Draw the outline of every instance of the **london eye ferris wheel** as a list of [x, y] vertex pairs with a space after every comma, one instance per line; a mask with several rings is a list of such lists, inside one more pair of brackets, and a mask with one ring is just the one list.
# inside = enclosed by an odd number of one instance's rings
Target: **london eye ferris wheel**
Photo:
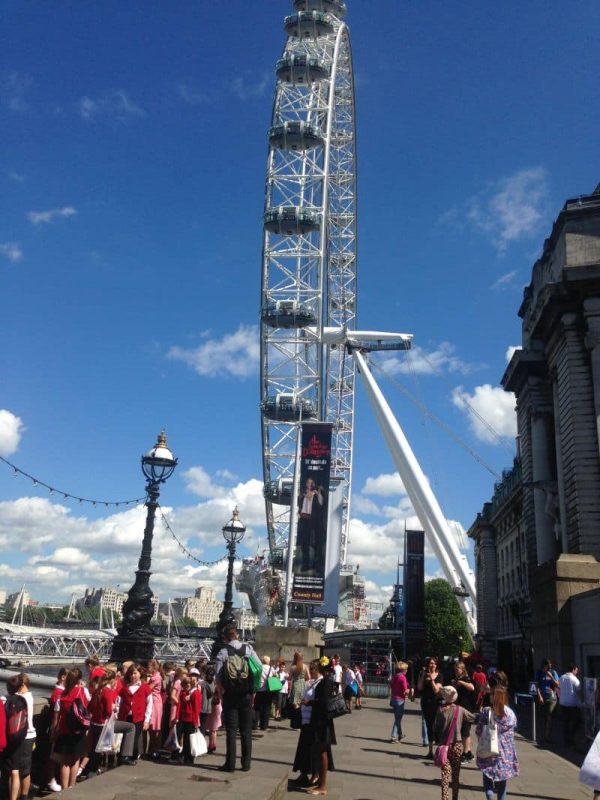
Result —
[[261, 308], [261, 392], [262, 452], [267, 526], [272, 564], [282, 567], [287, 555], [298, 425], [301, 420], [332, 422], [331, 478], [339, 483], [342, 495], [341, 564], [346, 562], [351, 484], [355, 375], [354, 361], [339, 339], [328, 340], [326, 329], [353, 331], [356, 321], [356, 193], [354, 89], [350, 36], [343, 19], [347, 9], [343, 0], [294, 0], [295, 13], [285, 18], [286, 44], [276, 67], [277, 82], [269, 138], [263, 237]]

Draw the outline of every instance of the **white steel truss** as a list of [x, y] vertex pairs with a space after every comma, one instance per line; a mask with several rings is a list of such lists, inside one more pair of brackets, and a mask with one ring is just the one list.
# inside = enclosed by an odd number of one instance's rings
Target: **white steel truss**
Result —
[[[0, 626], [0, 657], [10, 661], [14, 658], [40, 663], [48, 661], [72, 660], [77, 659], [83, 660], [91, 656], [96, 656], [102, 660], [106, 660], [110, 657], [114, 635], [113, 631], [52, 628], [42, 628], [5, 623]], [[174, 658], [209, 657], [213, 640], [201, 640], [193, 638], [163, 638], [157, 637], [155, 641], [155, 652], [158, 658]]]
[[354, 361], [341, 346], [323, 343], [322, 332], [327, 325], [352, 331], [356, 321], [356, 211], [354, 86], [349, 31], [342, 19], [346, 6], [339, 0], [294, 0], [299, 13], [285, 20], [289, 35], [281, 58], [277, 63], [278, 78], [269, 133], [262, 268], [261, 357], [262, 447], [267, 526], [273, 563], [281, 565], [287, 552], [298, 423], [304, 418], [333, 422], [332, 455], [332, 477], [341, 480], [344, 494], [340, 554], [341, 564], [346, 561], [350, 504], [355, 375]]

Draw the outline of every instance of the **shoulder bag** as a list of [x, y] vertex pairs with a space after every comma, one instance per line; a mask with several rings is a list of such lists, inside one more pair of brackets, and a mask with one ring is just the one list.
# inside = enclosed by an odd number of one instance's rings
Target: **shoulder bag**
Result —
[[348, 713], [348, 710], [342, 694], [337, 693], [327, 698], [327, 719], [332, 720]]
[[448, 762], [448, 752], [450, 744], [453, 740], [460, 708], [457, 704], [455, 708], [452, 721], [446, 742], [446, 743], [437, 746], [434, 756], [434, 762], [437, 767], [442, 767]]
[[476, 754], [478, 758], [485, 759], [495, 758], [499, 756], [499, 748], [498, 733], [492, 709], [490, 707], [487, 711], [487, 718], [482, 727], [481, 732], [478, 736], [478, 742]]

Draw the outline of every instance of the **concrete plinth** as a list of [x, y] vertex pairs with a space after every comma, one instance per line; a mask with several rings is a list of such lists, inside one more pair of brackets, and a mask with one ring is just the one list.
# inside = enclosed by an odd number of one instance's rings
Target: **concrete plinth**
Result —
[[570, 600], [574, 597], [600, 587], [600, 563], [591, 555], [562, 554], [557, 560], [544, 563], [537, 567], [532, 574], [531, 591], [534, 623], [533, 636], [535, 652], [535, 667], [539, 669], [539, 662], [548, 656], [556, 665], [565, 665], [575, 658]]
[[304, 660], [306, 664], [311, 660], [320, 656], [324, 642], [321, 633], [315, 629], [268, 626], [257, 626], [255, 630], [255, 650], [259, 656], [268, 655], [272, 659], [281, 658], [288, 663], [292, 661], [294, 652], [299, 651], [304, 654]]

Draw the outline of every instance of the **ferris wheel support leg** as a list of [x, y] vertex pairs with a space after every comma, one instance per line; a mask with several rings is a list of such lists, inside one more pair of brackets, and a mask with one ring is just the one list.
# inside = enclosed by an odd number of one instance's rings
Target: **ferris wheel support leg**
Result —
[[428, 536], [428, 540], [448, 579], [458, 590], [462, 585], [469, 595], [473, 604], [473, 613], [469, 607], [465, 597], [457, 596], [457, 600], [466, 617], [467, 623], [472, 633], [475, 632], [474, 616], [476, 604], [476, 591], [472, 573], [467, 570], [446, 521], [436, 500], [402, 430], [371, 373], [364, 357], [358, 350], [353, 350], [352, 354], [357, 364], [370, 401], [396, 466], [419, 519]]

